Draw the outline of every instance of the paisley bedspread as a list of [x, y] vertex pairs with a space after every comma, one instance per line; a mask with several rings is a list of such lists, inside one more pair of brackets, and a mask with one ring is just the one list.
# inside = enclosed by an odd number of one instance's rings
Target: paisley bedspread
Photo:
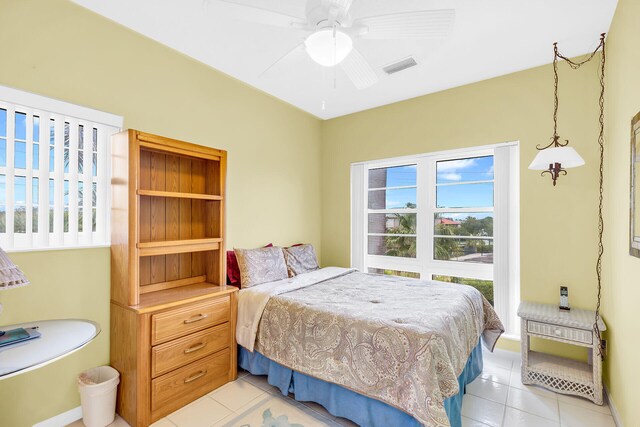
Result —
[[490, 350], [505, 329], [490, 304], [476, 289], [469, 286], [350, 272], [291, 291], [270, 296], [265, 306], [257, 331], [255, 349], [274, 361], [299, 372], [340, 385], [364, 395], [383, 401], [408, 413], [428, 427], [450, 425], [442, 401], [458, 392], [457, 379], [480, 336]]

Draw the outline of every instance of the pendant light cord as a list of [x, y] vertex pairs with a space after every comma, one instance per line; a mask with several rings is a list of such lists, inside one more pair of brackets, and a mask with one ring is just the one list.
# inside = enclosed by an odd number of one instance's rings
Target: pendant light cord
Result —
[[557, 46], [557, 43], [554, 43], [554, 58], [553, 62], [554, 78], [554, 109], [553, 118], [554, 128], [553, 135], [552, 139], [554, 143], [557, 143], [559, 138], [557, 131], [557, 119], [559, 103], [558, 92], [558, 85], [559, 81], [558, 70], [558, 60], [559, 54]]
[[605, 355], [599, 327], [602, 286], [602, 260], [604, 252], [603, 238], [604, 230], [603, 208], [604, 190], [604, 142], [605, 138], [604, 123], [605, 81], [606, 50], [605, 47], [605, 33], [601, 34], [600, 43], [589, 57], [582, 61], [575, 62], [561, 54], [557, 48], [557, 44], [554, 43], [555, 103], [554, 108], [554, 137], [556, 137], [558, 100], [557, 91], [558, 84], [557, 63], [558, 58], [565, 60], [572, 69], [577, 69], [594, 58], [598, 51], [602, 50], [601, 56], [600, 73], [600, 87], [599, 106], [600, 110], [599, 119], [599, 133], [598, 140], [600, 157], [599, 172], [599, 194], [598, 217], [598, 253], [596, 265], [597, 287], [597, 301], [593, 331], [599, 340], [598, 345], [598, 356], [603, 360]]

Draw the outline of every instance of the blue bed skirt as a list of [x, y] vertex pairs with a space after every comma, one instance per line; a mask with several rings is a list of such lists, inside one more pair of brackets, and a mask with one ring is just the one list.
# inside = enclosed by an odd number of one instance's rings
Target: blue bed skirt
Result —
[[[400, 426], [405, 427], [419, 427], [423, 425], [406, 413], [383, 402], [362, 395], [335, 384], [314, 378], [289, 369], [269, 359], [257, 352], [250, 352], [239, 345], [238, 360], [239, 366], [254, 375], [268, 375], [268, 383], [279, 388], [284, 396], [293, 393], [297, 401], [312, 401], [321, 404], [333, 415], [349, 419], [361, 426], [378, 427]], [[483, 367], [482, 349], [480, 341], [473, 350], [462, 373], [458, 378], [460, 393], [445, 400], [444, 404], [451, 426], [456, 427], [462, 427], [461, 416], [462, 399], [465, 392], [466, 385], [473, 381], [481, 372]]]

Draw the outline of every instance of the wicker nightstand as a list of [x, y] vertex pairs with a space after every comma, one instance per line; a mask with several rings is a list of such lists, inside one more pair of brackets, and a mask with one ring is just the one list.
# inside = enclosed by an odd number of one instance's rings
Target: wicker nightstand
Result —
[[[527, 302], [521, 302], [517, 314], [521, 318], [522, 384], [537, 384], [560, 393], [571, 394], [587, 398], [599, 405], [603, 405], [602, 363], [598, 353], [598, 337], [593, 330], [593, 325], [595, 318], [595, 312], [588, 310], [572, 309], [568, 311], [561, 311], [557, 306]], [[536, 337], [589, 348], [589, 357], [590, 363], [581, 362], [530, 350], [530, 337]], [[600, 320], [598, 324], [601, 331], [606, 329], [605, 323]]]

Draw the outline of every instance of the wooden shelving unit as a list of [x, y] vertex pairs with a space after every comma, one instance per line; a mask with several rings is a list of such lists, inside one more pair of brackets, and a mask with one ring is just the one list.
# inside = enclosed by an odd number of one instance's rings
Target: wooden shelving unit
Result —
[[[112, 206], [111, 363], [121, 374], [117, 411], [131, 426], [145, 426], [236, 377], [235, 319], [236, 315], [236, 289], [225, 286], [225, 198], [226, 152], [133, 130], [129, 130], [114, 136], [112, 147]], [[181, 345], [194, 344], [184, 352]], [[170, 338], [158, 339], [163, 334]]]

